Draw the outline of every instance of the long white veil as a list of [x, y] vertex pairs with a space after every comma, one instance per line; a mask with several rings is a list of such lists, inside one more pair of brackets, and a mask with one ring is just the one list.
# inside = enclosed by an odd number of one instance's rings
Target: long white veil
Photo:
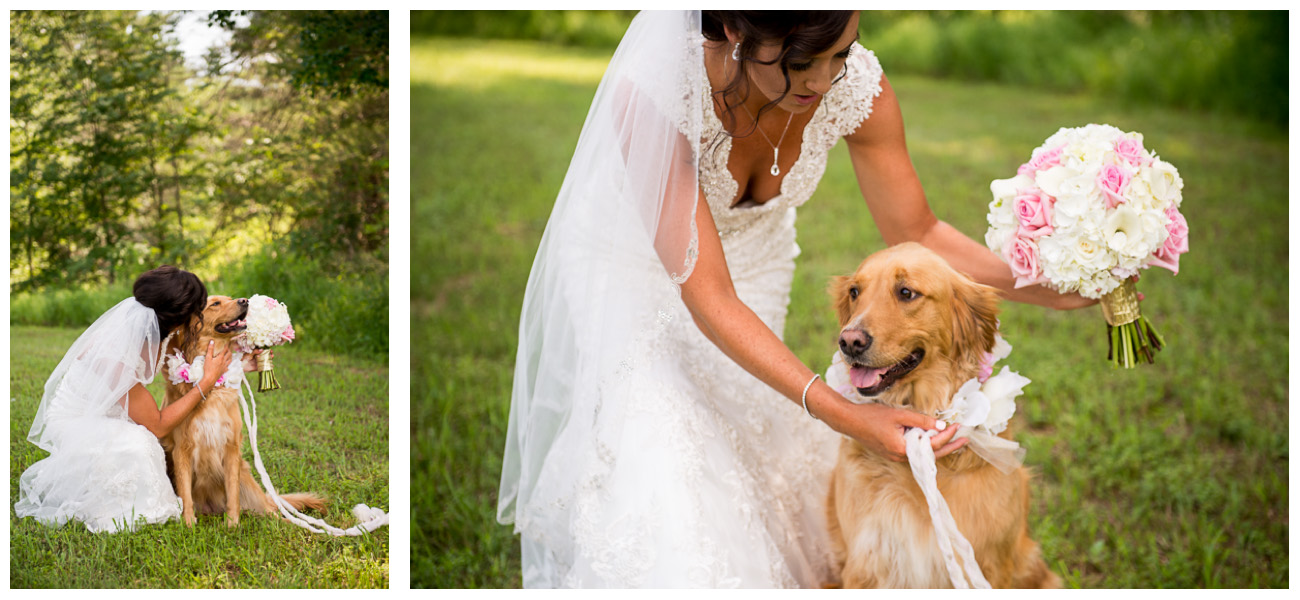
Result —
[[681, 302], [678, 286], [687, 280], [695, 264], [697, 247], [695, 215], [700, 193], [697, 171], [705, 94], [700, 11], [643, 12], [635, 18], [612, 59], [599, 86], [536, 257], [524, 299], [497, 519], [539, 539], [549, 536], [542, 530], [559, 526], [554, 535], [563, 535], [567, 493], [580, 483], [565, 465], [569, 460], [617, 460], [601, 446], [618, 435], [617, 427], [604, 427], [621, 408], [602, 404], [602, 388], [634, 368], [643, 349], [639, 346], [662, 324], [663, 306]]
[[128, 297], [99, 317], [74, 343], [48, 379], [28, 439], [40, 448], [53, 453], [61, 442], [76, 443], [76, 440], [63, 440], [64, 422], [83, 417], [125, 416], [127, 392], [137, 383], [147, 384], [152, 381], [159, 368], [160, 336], [155, 311]]

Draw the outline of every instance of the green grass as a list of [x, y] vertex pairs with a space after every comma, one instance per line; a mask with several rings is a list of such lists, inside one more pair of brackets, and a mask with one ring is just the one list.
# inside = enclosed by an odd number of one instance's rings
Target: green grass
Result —
[[[90, 587], [103, 588], [387, 588], [389, 584], [389, 539], [387, 526], [364, 536], [339, 538], [309, 532], [278, 518], [244, 515], [237, 530], [227, 529], [222, 516], [201, 515], [193, 530], [176, 521], [139, 528], [132, 533], [94, 534], [75, 522], [60, 528], [47, 527], [30, 518], [18, 519], [10, 509], [10, 588]], [[388, 442], [388, 376], [386, 364], [291, 346], [277, 349], [275, 367], [282, 389], [256, 395], [259, 421], [259, 449], [271, 480], [282, 492], [311, 491], [326, 496], [330, 503], [321, 518], [344, 529], [357, 523], [350, 510], [358, 502], [389, 509]], [[49, 455], [26, 440], [47, 377], [79, 334], [79, 329], [18, 326], [11, 328], [10, 499], [17, 500], [19, 477], [28, 466]], [[162, 380], [147, 386], [156, 398], [163, 396]], [[251, 462], [251, 446], [245, 441], [245, 458]]]
[[[1191, 225], [1191, 249], [1178, 276], [1154, 269], [1138, 285], [1147, 298], [1142, 307], [1170, 343], [1154, 365], [1116, 372], [1106, 362], [1105, 324], [1097, 308], [1065, 313], [1004, 302], [1003, 334], [1016, 347], [1008, 363], [1033, 381], [1018, 405], [1019, 440], [1028, 450], [1027, 464], [1037, 473], [1030, 524], [1052, 567], [1073, 587], [1288, 587], [1288, 480], [1287, 139], [1285, 131], [1254, 121], [1197, 112], [1119, 106], [1105, 98], [910, 77], [891, 78], [902, 104], [912, 156], [935, 213], [972, 237], [982, 240], [991, 179], [1009, 177], [1036, 146], [1060, 127], [1098, 122], [1144, 133], [1147, 146], [1178, 167], [1186, 183], [1183, 211]], [[529, 268], [608, 53], [535, 44], [416, 38], [412, 51], [412, 221], [411, 578], [412, 587], [516, 587], [520, 585], [518, 538], [494, 520], [520, 306]], [[785, 335], [791, 348], [814, 369], [823, 371], [830, 361], [836, 327], [824, 290], [829, 276], [848, 272], [883, 243], [865, 207], [843, 145], [839, 145], [814, 198], [799, 215], [800, 256]]]

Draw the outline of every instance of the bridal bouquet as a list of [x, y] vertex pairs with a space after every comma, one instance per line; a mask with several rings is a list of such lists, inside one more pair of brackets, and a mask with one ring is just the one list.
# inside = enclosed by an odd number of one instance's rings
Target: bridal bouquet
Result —
[[[265, 349], [292, 342], [296, 336], [285, 304], [275, 299], [262, 295], [254, 295], [248, 299], [249, 305], [246, 321], [247, 327], [239, 340], [246, 353], [254, 348]], [[275, 376], [269, 352], [257, 354], [258, 370], [260, 374], [259, 391], [266, 391], [281, 388]]]
[[1139, 270], [1155, 265], [1177, 273], [1179, 256], [1188, 250], [1188, 225], [1180, 210], [1183, 182], [1176, 168], [1145, 149], [1141, 133], [1124, 132], [1112, 126], [1093, 124], [1077, 128], [1062, 128], [1043, 143], [1011, 179], [993, 181], [986, 244], [1009, 264], [1018, 287], [1045, 283], [1063, 293], [1076, 292], [1087, 298], [1099, 299], [1108, 325], [1110, 349], [1108, 359], [1129, 369], [1138, 361], [1153, 362], [1155, 352], [1163, 348], [1163, 338], [1139, 312], [1135, 283]]

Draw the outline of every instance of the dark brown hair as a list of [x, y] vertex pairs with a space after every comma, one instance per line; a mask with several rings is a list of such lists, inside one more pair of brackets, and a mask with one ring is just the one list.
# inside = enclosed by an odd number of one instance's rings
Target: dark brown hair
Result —
[[164, 265], [141, 274], [134, 282], [133, 295], [139, 303], [154, 310], [157, 317], [160, 337], [164, 338], [178, 327], [186, 327], [183, 336], [187, 341], [196, 339], [207, 297], [206, 287], [194, 274], [171, 265]]
[[[740, 36], [738, 69], [722, 90], [715, 92], [725, 109], [725, 116], [734, 124], [733, 110], [749, 95], [747, 65], [751, 62], [768, 65], [778, 63], [785, 78], [786, 88], [781, 97], [764, 105], [755, 116], [755, 124], [764, 112], [774, 109], [789, 91], [791, 83], [789, 73], [789, 65], [805, 62], [815, 55], [829, 51], [839, 39], [853, 16], [853, 11], [716, 11], [704, 10], [702, 14], [702, 34], [708, 41], [727, 42], [726, 28]], [[761, 61], [752, 56], [759, 46], [777, 41], [781, 42], [781, 54], [773, 61]]]

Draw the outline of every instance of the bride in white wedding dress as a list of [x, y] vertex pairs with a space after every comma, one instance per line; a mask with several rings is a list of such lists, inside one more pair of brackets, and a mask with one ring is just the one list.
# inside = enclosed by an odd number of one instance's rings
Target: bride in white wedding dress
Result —
[[[918, 240], [976, 279], [1004, 290], [1011, 299], [1068, 309], [1090, 303], [1039, 287], [1015, 289], [1008, 266], [989, 251], [933, 216], [907, 154], [898, 102], [874, 55], [857, 43], [859, 15], [855, 12], [690, 11], [642, 13], [633, 20], [600, 85], [535, 260], [525, 296], [497, 518], [520, 533], [525, 587], [813, 587], [836, 580], [823, 516], [828, 480], [840, 434], [851, 436], [879, 452], [904, 461], [904, 427], [936, 428], [933, 417], [871, 404], [853, 405], [816, 377], [781, 341], [798, 247], [795, 234], [796, 209], [811, 198], [834, 143], [844, 138], [867, 205], [888, 244]], [[938, 457], [959, 448], [951, 429], [931, 439]]]
[[191, 392], [161, 410], [145, 387], [158, 372], [164, 337], [159, 334], [187, 326], [204, 308], [208, 299], [205, 287], [194, 274], [165, 265], [142, 274], [134, 283], [133, 294], [105, 313], [77, 339], [51, 375], [27, 439], [51, 455], [30, 466], [21, 476], [15, 512], [18, 517], [33, 517], [45, 525], [58, 526], [72, 520], [81, 521], [91, 532], [115, 532], [134, 529], [140, 523], [161, 523], [180, 516], [180, 502], [167, 475], [163, 450], [158, 440], [172, 430], [210, 392], [233, 359], [229, 351], [206, 349], [204, 375]]

